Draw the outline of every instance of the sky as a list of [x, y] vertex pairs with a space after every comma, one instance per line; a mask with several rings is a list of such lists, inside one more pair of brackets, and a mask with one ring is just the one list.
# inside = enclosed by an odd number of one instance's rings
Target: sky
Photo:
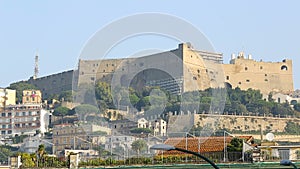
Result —
[[[148, 12], [152, 12], [168, 14], [178, 17], [192, 24], [204, 34], [212, 44], [217, 52], [223, 53], [225, 63], [229, 63], [231, 53], [237, 53], [241, 51], [252, 55], [253, 59], [267, 61], [279, 62], [286, 58], [293, 60], [294, 85], [295, 89], [300, 89], [300, 48], [299, 43], [300, 31], [300, 1], [274, 1], [269, 0], [263, 1], [256, 0], [246, 1], [218, 1], [214, 0], [208, 1], [186, 1], [168, 0], [162, 1], [158, 0], [144, 1], [137, 0], [117, 1], [113, 0], [107, 1], [78, 1], [74, 0], [56, 1], [17, 1], [1, 0], [0, 5], [0, 54], [1, 60], [0, 77], [0, 87], [7, 87], [10, 83], [22, 80], [27, 80], [34, 73], [34, 58], [37, 50], [39, 54], [39, 77], [76, 68], [81, 50], [92, 35], [99, 30], [110, 23], [126, 16]], [[177, 48], [177, 42], [169, 39], [150, 37], [145, 43], [151, 48], [166, 50]], [[132, 51], [121, 50], [115, 53], [120, 57], [130, 55]], [[160, 42], [153, 45], [156, 40]]]

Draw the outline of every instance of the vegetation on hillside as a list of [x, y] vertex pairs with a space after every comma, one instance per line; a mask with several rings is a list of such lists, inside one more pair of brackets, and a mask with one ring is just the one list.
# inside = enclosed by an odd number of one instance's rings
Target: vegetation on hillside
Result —
[[10, 84], [11, 85], [7, 88], [14, 90], [16, 90], [16, 101], [17, 103], [22, 102], [23, 89], [24, 90], [36, 90], [37, 88], [37, 87], [24, 81], [24, 82], [22, 81], [20, 82], [18, 82]]

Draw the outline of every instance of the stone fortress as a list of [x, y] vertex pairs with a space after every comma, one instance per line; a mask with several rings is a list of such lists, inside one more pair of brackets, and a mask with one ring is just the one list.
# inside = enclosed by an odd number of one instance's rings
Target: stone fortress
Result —
[[[137, 58], [128, 58], [97, 60], [79, 60], [78, 66], [78, 70], [72, 70], [35, 79], [31, 78], [28, 82], [40, 88], [46, 98], [53, 94], [58, 94], [63, 91], [72, 90], [72, 83], [73, 87], [83, 84], [94, 84], [97, 80], [102, 80], [107, 82], [111, 82], [113, 75], [117, 73], [123, 75], [121, 82], [128, 83], [127, 80], [132, 80], [131, 84], [137, 84], [159, 86], [173, 93], [179, 93], [194, 90], [203, 90], [212, 87], [218, 87], [224, 83], [233, 88], [238, 87], [245, 91], [249, 88], [260, 90], [264, 95], [274, 92], [288, 94], [294, 91], [293, 82], [292, 60], [285, 59], [280, 62], [266, 62], [253, 60], [250, 54], [247, 58], [242, 51], [237, 56], [233, 55], [229, 64], [223, 64], [223, 54], [213, 52], [199, 51], [193, 48], [191, 44], [187, 43], [183, 43], [178, 45], [177, 49]], [[163, 67], [163, 66], [172, 68], [172, 64], [177, 65], [175, 69], [170, 69], [166, 71], [176, 70], [176, 73], [171, 75], [162, 70], [147, 68], [150, 59]], [[173, 57], [163, 57], [167, 55], [174, 55], [181, 59], [181, 65], [178, 66], [178, 61], [169, 60]], [[125, 76], [130, 74], [132, 72], [136, 72], [142, 70], [133, 78], [129, 78]]]

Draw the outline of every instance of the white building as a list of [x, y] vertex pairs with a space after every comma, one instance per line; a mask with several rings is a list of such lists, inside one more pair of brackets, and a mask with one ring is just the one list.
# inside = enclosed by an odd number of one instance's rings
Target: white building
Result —
[[19, 104], [17, 105], [12, 105], [6, 106], [6, 109], [1, 111], [0, 114], [1, 118], [0, 119], [0, 137], [4, 137], [11, 136], [20, 135], [24, 134], [31, 135], [35, 134], [38, 131], [42, 133], [48, 131], [49, 120], [50, 112], [44, 109], [43, 109], [41, 104]]
[[109, 151], [116, 148], [124, 147], [124, 146], [130, 149], [131, 149], [131, 145], [137, 138], [132, 136], [120, 135], [109, 135], [111, 136], [107, 136], [106, 139], [105, 145], [105, 149]]
[[138, 128], [148, 128], [152, 130], [153, 131], [153, 135], [156, 136], [166, 136], [166, 132], [167, 124], [165, 120], [164, 122], [164, 120], [160, 118], [153, 121], [148, 121], [144, 118], [142, 118], [137, 121], [138, 125], [137, 124]]
[[273, 95], [272, 98], [275, 102], [280, 103], [285, 103], [292, 104], [292, 102], [295, 102], [300, 103], [300, 98], [295, 98], [288, 95], [286, 95], [281, 93], [277, 93]]

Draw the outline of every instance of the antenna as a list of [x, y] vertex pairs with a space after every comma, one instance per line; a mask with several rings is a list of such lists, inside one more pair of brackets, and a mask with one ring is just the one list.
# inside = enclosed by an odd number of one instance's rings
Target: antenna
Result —
[[36, 79], [38, 76], [39, 71], [38, 64], [38, 51], [36, 52], [35, 61], [34, 74], [33, 79]]

